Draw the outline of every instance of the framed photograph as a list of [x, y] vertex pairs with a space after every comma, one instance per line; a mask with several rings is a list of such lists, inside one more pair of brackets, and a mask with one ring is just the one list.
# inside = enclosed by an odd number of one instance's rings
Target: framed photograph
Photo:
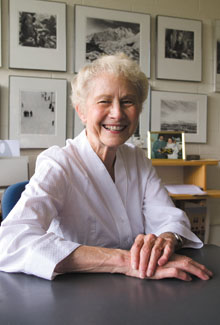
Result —
[[81, 67], [87, 62], [91, 62], [102, 54], [113, 54], [117, 52], [123, 52], [139, 63], [143, 72], [150, 78], [150, 15], [138, 13], [106, 9], [77, 5], [75, 7], [75, 72], [78, 72]]
[[206, 143], [207, 139], [207, 95], [201, 94], [196, 94], [175, 92], [157, 91], [151, 91], [151, 131], [172, 131], [185, 132], [185, 138], [186, 142]]
[[148, 135], [148, 158], [151, 159], [185, 159], [185, 136], [184, 132], [150, 132], [149, 130]]
[[10, 76], [9, 79], [10, 94], [9, 103], [10, 108], [9, 135], [9, 139], [14, 140], [20, 140], [20, 148], [47, 148], [53, 145], [65, 146], [66, 136], [66, 111], [67, 89], [67, 81], [62, 79], [36, 78], [28, 77]]
[[220, 20], [215, 20], [214, 25], [214, 52], [214, 89], [216, 92], [220, 92]]
[[202, 81], [202, 22], [198, 20], [194, 20], [179, 18], [164, 16], [157, 16], [157, 49], [156, 72], [156, 77], [159, 79], [166, 79], [192, 81]]
[[62, 3], [45, 1], [31, 0], [9, 0], [9, 31], [10, 35], [9, 46], [9, 68], [13, 68], [37, 70], [43, 70], [66, 71], [66, 4]]

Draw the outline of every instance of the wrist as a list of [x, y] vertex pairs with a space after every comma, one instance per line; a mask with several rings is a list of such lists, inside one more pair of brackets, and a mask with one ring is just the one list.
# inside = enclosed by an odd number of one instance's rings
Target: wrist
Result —
[[183, 240], [182, 236], [177, 233], [174, 232], [173, 234], [175, 237], [176, 242], [175, 246], [175, 250], [178, 250], [182, 248], [184, 243]]
[[176, 250], [174, 251], [181, 249], [184, 243], [183, 237], [178, 234], [179, 233], [171, 232], [165, 232], [167, 233], [163, 233], [158, 237], [161, 237], [167, 240], [169, 240], [172, 242], [173, 248]]

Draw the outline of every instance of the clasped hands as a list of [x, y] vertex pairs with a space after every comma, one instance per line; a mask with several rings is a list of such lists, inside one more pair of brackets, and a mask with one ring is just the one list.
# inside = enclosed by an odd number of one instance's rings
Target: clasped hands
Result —
[[203, 265], [186, 256], [175, 254], [175, 247], [176, 241], [175, 236], [171, 233], [164, 233], [158, 237], [152, 234], [145, 235], [140, 233], [136, 238], [130, 250], [131, 267], [127, 275], [135, 276], [143, 279], [146, 278], [152, 279], [173, 278], [177, 278], [186, 281], [191, 281], [192, 279], [191, 274], [203, 280], [208, 280], [214, 274]]

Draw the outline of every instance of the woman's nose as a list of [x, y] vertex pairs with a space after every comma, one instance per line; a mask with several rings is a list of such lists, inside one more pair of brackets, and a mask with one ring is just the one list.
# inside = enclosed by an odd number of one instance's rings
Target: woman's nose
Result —
[[123, 114], [124, 115], [122, 106], [121, 106], [120, 102], [116, 101], [118, 102], [113, 102], [110, 110], [110, 117], [113, 118], [118, 119], [122, 118]]

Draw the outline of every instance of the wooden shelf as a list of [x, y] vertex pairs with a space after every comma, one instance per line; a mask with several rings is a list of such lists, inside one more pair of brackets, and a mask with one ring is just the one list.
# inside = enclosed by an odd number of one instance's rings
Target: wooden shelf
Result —
[[178, 159], [180, 160], [172, 159], [152, 159], [152, 164], [155, 166], [201, 166], [206, 165], [204, 166], [211, 165], [218, 165], [218, 160], [211, 159], [199, 160], [186, 160]]
[[193, 195], [189, 195], [177, 194], [179, 195], [170, 194], [171, 197], [176, 200], [199, 200], [209, 198], [220, 198], [220, 190], [207, 190], [207, 166], [214, 166], [218, 165], [219, 161], [214, 159], [196, 160], [182, 160], [160, 159], [152, 159], [152, 165], [156, 167], [183, 167], [184, 170], [183, 175], [184, 180], [184, 184], [193, 184], [198, 186], [202, 189], [207, 192], [207, 195], [197, 196]]

